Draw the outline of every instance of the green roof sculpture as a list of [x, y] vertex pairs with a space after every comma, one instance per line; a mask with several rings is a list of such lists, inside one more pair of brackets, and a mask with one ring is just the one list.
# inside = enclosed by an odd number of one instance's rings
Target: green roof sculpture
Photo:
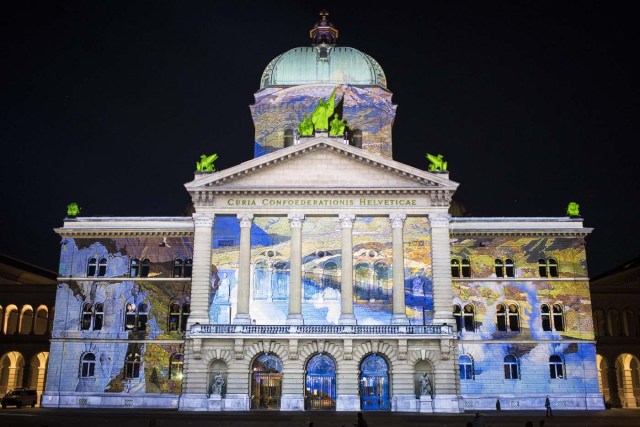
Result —
[[573, 217], [577, 217], [580, 215], [579, 212], [579, 206], [580, 205], [575, 202], [570, 202], [568, 205], [566, 212], [569, 216]]
[[320, 99], [318, 104], [313, 111], [311, 115], [311, 120], [313, 124], [316, 131], [321, 130], [329, 130], [329, 119], [332, 115], [336, 106], [334, 105], [337, 87], [336, 86], [328, 100]]
[[303, 114], [303, 120], [298, 126], [298, 132], [300, 136], [312, 136], [313, 134], [314, 127], [310, 117], [309, 117], [305, 114]]
[[218, 159], [218, 155], [214, 153], [213, 155], [207, 156], [203, 154], [201, 156], [201, 160], [196, 163], [196, 170], [199, 172], [215, 172], [215, 165], [212, 163]]
[[443, 160], [443, 155], [439, 154], [437, 156], [427, 153], [426, 156], [430, 162], [430, 164], [428, 168], [429, 171], [447, 171], [447, 164], [448, 163]]
[[332, 136], [339, 136], [344, 135], [346, 123], [338, 118], [338, 114], [336, 112], [333, 119], [330, 124], [330, 128], [329, 135]]
[[67, 216], [69, 217], [73, 217], [77, 216], [80, 212], [81, 209], [76, 202], [73, 202], [67, 205]]

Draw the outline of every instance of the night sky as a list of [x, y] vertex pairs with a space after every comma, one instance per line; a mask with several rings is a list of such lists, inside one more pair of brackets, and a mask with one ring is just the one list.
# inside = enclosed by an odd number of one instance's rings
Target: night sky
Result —
[[272, 58], [294, 47], [310, 45], [308, 32], [323, 7], [330, 12], [329, 20], [341, 31], [337, 45], [353, 47], [374, 57], [384, 69], [397, 111], [393, 134], [393, 159], [424, 170], [429, 166], [425, 153], [443, 154], [449, 164], [450, 178], [461, 184], [455, 197], [474, 216], [564, 216], [569, 201], [579, 202], [585, 226], [596, 229], [586, 240], [591, 278], [639, 255], [638, 194], [639, 94], [638, 25], [632, 2], [590, 1], [423, 1], [418, 7], [404, 2], [311, 1], [16, 1], [2, 6], [0, 44], [0, 131], [2, 200], [0, 204], [0, 252], [57, 271], [60, 239], [52, 228], [62, 226], [68, 202], [76, 201], [82, 207], [81, 216], [180, 216], [190, 202], [183, 185], [191, 180], [199, 154], [218, 153], [218, 171], [253, 158], [253, 126], [249, 109], [264, 69]]

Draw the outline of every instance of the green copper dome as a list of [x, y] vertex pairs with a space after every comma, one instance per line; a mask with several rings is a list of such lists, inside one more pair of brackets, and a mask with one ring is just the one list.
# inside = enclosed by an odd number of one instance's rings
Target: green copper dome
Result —
[[363, 85], [374, 85], [386, 87], [386, 77], [380, 65], [370, 56], [353, 48], [329, 46], [325, 47], [301, 47], [292, 49], [278, 56], [268, 65], [263, 73], [260, 86], [261, 89], [272, 86], [292, 86], [319, 83]]
[[345, 47], [339, 47], [335, 45], [339, 32], [327, 19], [328, 12], [320, 11], [321, 18], [310, 31], [312, 47], [300, 47], [289, 50], [272, 60], [263, 73], [260, 88], [304, 85], [321, 83], [336, 84], [349, 84], [357, 86], [380, 86], [386, 88], [386, 78], [380, 65], [370, 56], [353, 48]]

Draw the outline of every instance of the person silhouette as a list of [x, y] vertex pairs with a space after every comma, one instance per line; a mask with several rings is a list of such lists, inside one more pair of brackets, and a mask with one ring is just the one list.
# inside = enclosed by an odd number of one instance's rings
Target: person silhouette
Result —
[[545, 400], [546, 416], [548, 417], [553, 415], [550, 402], [549, 396], [547, 395]]
[[354, 426], [357, 427], [368, 427], [368, 425], [361, 412], [358, 412], [357, 415], [357, 423], [353, 423]]

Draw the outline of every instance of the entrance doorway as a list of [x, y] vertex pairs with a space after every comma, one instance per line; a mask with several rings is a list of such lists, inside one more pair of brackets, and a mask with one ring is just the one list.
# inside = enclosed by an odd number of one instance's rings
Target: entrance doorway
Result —
[[388, 364], [384, 358], [376, 354], [372, 354], [364, 358], [360, 366], [360, 386], [361, 406], [362, 410], [390, 410]]
[[322, 354], [318, 354], [309, 359], [307, 366], [307, 372], [305, 382], [305, 410], [335, 410], [336, 406], [336, 390], [335, 363], [332, 358], [327, 355]]
[[283, 368], [281, 360], [276, 356], [272, 354], [262, 354], [255, 359], [252, 365], [251, 386], [251, 409], [272, 409], [279, 410], [280, 406], [282, 391], [282, 386]]

